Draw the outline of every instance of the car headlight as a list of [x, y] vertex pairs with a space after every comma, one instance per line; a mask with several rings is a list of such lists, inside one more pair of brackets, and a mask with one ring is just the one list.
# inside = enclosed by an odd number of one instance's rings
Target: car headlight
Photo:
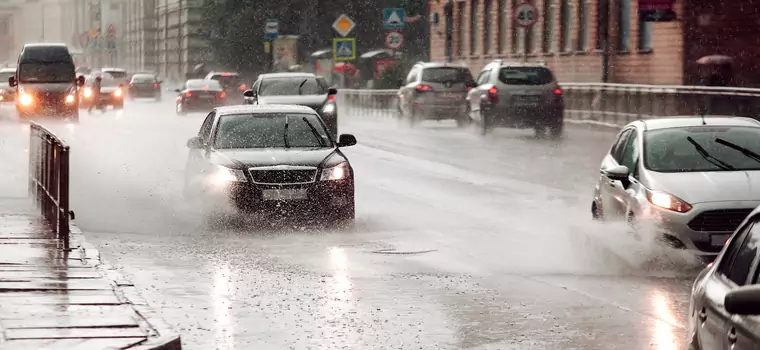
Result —
[[213, 185], [220, 186], [225, 186], [231, 183], [236, 182], [247, 182], [244, 171], [237, 169], [233, 169], [222, 166], [218, 166], [216, 171], [211, 175], [210, 180]]
[[332, 114], [336, 112], [336, 107], [334, 103], [327, 103], [322, 109], [322, 113], [327, 114]]
[[349, 174], [349, 169], [348, 164], [344, 162], [339, 164], [336, 166], [322, 170], [320, 180], [322, 181], [335, 180], [339, 180], [347, 178]]
[[692, 206], [686, 202], [668, 193], [660, 191], [649, 191], [649, 189], [646, 193], [648, 201], [652, 204], [658, 207], [669, 210], [681, 213], [685, 213], [691, 210]]
[[19, 97], [19, 102], [21, 105], [26, 106], [30, 105], [33, 103], [33, 99], [32, 96], [26, 93], [22, 92]]
[[70, 104], [74, 103], [75, 99], [74, 95], [67, 95], [65, 99], [65, 103], [68, 104]]
[[122, 96], [123, 91], [121, 90], [123, 89], [119, 88], [114, 91], [114, 96], [118, 97]]
[[91, 88], [88, 87], [84, 89], [83, 93], [85, 98], [88, 98], [92, 96], [93, 92]]

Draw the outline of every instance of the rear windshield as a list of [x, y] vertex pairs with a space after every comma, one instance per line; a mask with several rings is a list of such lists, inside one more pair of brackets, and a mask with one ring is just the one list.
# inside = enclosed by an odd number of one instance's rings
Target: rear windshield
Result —
[[186, 84], [186, 89], [197, 90], [222, 90], [222, 87], [217, 80], [189, 80]]
[[552, 83], [554, 81], [554, 77], [552, 73], [548, 68], [542, 67], [505, 67], [500, 70], [499, 77], [499, 81], [508, 85], [544, 85]]
[[151, 83], [156, 82], [156, 80], [154, 76], [150, 75], [136, 75], [132, 77], [132, 82], [137, 83]]
[[324, 84], [324, 80], [313, 77], [291, 77], [287, 78], [272, 78], [262, 80], [261, 86], [258, 94], [262, 96], [277, 96], [300, 95], [322, 95], [327, 94], [328, 87]]
[[469, 83], [473, 81], [473, 78], [468, 68], [450, 67], [441, 67], [439, 68], [428, 68], [423, 70], [421, 79], [423, 82], [438, 83]]
[[106, 70], [103, 72], [107, 73], [113, 77], [117, 79], [123, 79], [127, 77], [127, 73], [124, 71], [116, 71]]
[[211, 79], [219, 81], [224, 88], [237, 88], [242, 83], [242, 79], [240, 76], [232, 74], [227, 75], [223, 74], [212, 75]]

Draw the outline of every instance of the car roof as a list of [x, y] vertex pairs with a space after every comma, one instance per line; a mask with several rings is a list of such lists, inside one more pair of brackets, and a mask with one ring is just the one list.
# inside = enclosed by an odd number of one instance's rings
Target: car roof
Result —
[[458, 68], [465, 68], [469, 69], [469, 68], [466, 64], [462, 63], [458, 63], [436, 62], [419, 62], [415, 65], [421, 66], [423, 68], [441, 68], [445, 67]]
[[224, 75], [237, 76], [240, 74], [236, 72], [223, 72], [213, 71], [209, 73], [208, 72], [208, 76], [213, 75]]
[[262, 114], [265, 113], [301, 113], [316, 114], [316, 112], [311, 108], [305, 106], [295, 105], [285, 105], [270, 104], [266, 105], [240, 105], [220, 107], [216, 107], [217, 115], [219, 116], [242, 113]]
[[291, 78], [304, 77], [316, 77], [316, 75], [312, 73], [300, 72], [284, 72], [282, 73], [267, 73], [259, 75], [259, 79], [268, 78]]
[[99, 69], [102, 71], [109, 71], [122, 72], [126, 72], [126, 69], [122, 68], [106, 67]]
[[699, 126], [726, 126], [749, 127], [760, 127], [760, 121], [751, 118], [731, 116], [713, 115], [703, 117], [705, 122], [700, 116], [672, 116], [636, 121], [630, 124], [636, 124], [648, 131], [672, 128], [692, 127]]
[[24, 45], [24, 48], [29, 47], [64, 47], [68, 48], [68, 46], [64, 43], [28, 43]]

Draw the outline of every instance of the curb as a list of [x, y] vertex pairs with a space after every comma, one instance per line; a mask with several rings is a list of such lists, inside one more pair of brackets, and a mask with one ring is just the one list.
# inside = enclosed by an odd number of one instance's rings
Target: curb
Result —
[[113, 290], [119, 300], [125, 304], [129, 304], [140, 318], [139, 323], [147, 329], [149, 333], [146, 341], [129, 348], [136, 350], [182, 350], [180, 335], [153, 310], [142, 297], [136, 287], [119, 272], [102, 261], [99, 250], [93, 245], [87, 242], [82, 231], [75, 224], [70, 223], [71, 254], [77, 251], [81, 254], [82, 261], [97, 268], [102, 275], [112, 281]]

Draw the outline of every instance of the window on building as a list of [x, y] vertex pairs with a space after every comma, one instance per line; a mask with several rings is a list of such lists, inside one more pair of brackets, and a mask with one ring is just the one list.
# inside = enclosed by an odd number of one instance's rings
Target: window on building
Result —
[[622, 52], [629, 52], [630, 31], [631, 0], [620, 0], [618, 4], [618, 50]]
[[604, 13], [606, 10], [601, 1], [596, 1], [596, 50], [603, 50], [604, 40], [604, 36], [605, 24], [604, 17], [605, 19]]
[[510, 24], [511, 38], [511, 52], [516, 54], [519, 50], [519, 45], [520, 32], [518, 29], [518, 27], [512, 18], [512, 12], [516, 5], [518, 0], [511, 0], [511, 3], [509, 13], [506, 17]]
[[572, 17], [571, 8], [571, 0], [560, 0], [561, 2], [560, 10], [561, 22], [561, 29], [560, 46], [561, 52], [568, 52], [572, 50], [572, 40], [571, 21]]
[[529, 54], [535, 52], [535, 47], [534, 43], [535, 35], [535, 31], [533, 26], [529, 27], [531, 28], [523, 29], [523, 35], [525, 35], [526, 36], [524, 42], [525, 47], [524, 48], [524, 52]]
[[492, 0], [484, 0], [483, 13], [483, 54], [489, 54], [491, 50], [491, 40], [493, 36], [491, 23], [492, 21], [492, 14], [491, 16], [492, 8]]
[[544, 0], [543, 7], [543, 12], [544, 16], [542, 41], [542, 52], [547, 53], [552, 52], [553, 33], [554, 21], [554, 0]]
[[639, 21], [639, 30], [638, 37], [639, 41], [638, 46], [639, 50], [652, 50], [652, 39], [653, 23], [649, 22]]
[[587, 42], [588, 36], [587, 32], [588, 22], [588, 7], [587, 0], [579, 0], [577, 10], [577, 26], [578, 30], [577, 37], [577, 42], [576, 51], [585, 51], [587, 48]]
[[470, 3], [470, 54], [474, 56], [477, 52], [478, 32], [478, 25], [477, 27], [478, 17], [477, 15], [478, 11], [478, 4], [479, 0], [471, 0]]
[[497, 30], [496, 51], [500, 55], [506, 46], [506, 29], [507, 27], [505, 21], [505, 13], [507, 5], [506, 0], [497, 0]]
[[465, 56], [466, 28], [466, 23], [465, 19], [466, 17], [465, 6], [465, 2], [458, 2], [457, 5], [456, 11], [458, 19], [457, 28], [459, 34], [458, 39], [457, 52], [459, 57]]

